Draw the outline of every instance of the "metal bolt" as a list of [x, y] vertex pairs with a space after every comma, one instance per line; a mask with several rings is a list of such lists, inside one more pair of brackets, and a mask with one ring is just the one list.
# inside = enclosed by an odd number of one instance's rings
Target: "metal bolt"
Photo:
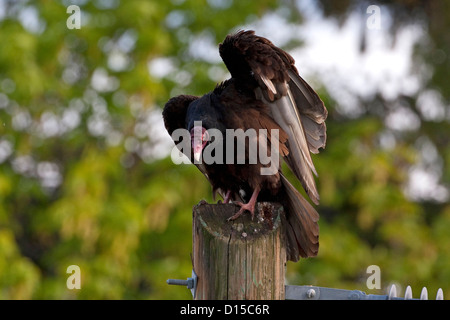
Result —
[[187, 278], [187, 280], [175, 279], [169, 279], [165, 282], [170, 285], [176, 285], [185, 286], [189, 289], [195, 288], [194, 287], [194, 279], [192, 278]]
[[190, 288], [193, 297], [195, 297], [197, 282], [197, 276], [193, 269], [191, 277], [187, 278], [186, 280], [176, 279], [169, 279], [165, 282], [170, 285], [177, 285], [186, 286], [189, 290]]
[[360, 299], [360, 295], [358, 291], [354, 290], [355, 291], [350, 292], [348, 298], [350, 300], [358, 300]]
[[312, 299], [316, 296], [316, 292], [315, 290], [311, 288], [310, 290], [309, 288], [306, 294], [308, 299]]

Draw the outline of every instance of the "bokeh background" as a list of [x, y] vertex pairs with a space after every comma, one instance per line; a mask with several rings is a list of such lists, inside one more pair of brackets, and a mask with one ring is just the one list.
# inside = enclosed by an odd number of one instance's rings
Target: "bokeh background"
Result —
[[[166, 285], [166, 278], [185, 279], [191, 275], [191, 208], [202, 199], [212, 202], [210, 186], [193, 165], [174, 165], [169, 156], [173, 145], [162, 124], [161, 111], [168, 98], [181, 93], [203, 95], [229, 76], [219, 57], [217, 46], [229, 32], [251, 28], [291, 53], [302, 76], [315, 88], [329, 109], [327, 147], [313, 159], [319, 174], [321, 246], [317, 257], [287, 264], [287, 283], [297, 285], [307, 284], [383, 294], [390, 283], [398, 284], [400, 293], [410, 284], [416, 298], [424, 285], [433, 299], [438, 287], [450, 298], [450, 106], [450, 1], [397, 0], [393, 1], [269, 0], [248, 1], [226, 0], [109, 1], [105, 0], [22, 1], [0, 0], [0, 299], [191, 299], [190, 290]], [[68, 265], [79, 265], [81, 272], [81, 290], [69, 290], [66, 285]], [[366, 288], [367, 266], [378, 265], [381, 271], [381, 290]], [[81, 29], [67, 29], [67, 6], [77, 4], [81, 11]]]

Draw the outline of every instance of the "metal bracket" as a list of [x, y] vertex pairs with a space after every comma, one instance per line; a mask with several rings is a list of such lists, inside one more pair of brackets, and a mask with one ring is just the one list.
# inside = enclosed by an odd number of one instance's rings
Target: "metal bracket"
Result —
[[[410, 285], [405, 289], [405, 298], [397, 297], [397, 289], [395, 285], [391, 286], [387, 295], [366, 294], [365, 292], [358, 290], [350, 290], [311, 286], [305, 286], [285, 285], [285, 299], [288, 300], [428, 300], [428, 292], [426, 286], [422, 290], [419, 299], [413, 299], [412, 292]], [[192, 271], [192, 275], [185, 280], [177, 279], [169, 279], [165, 282], [170, 285], [178, 285], [185, 286], [191, 290], [191, 295], [195, 298], [198, 277], [193, 269]], [[436, 296], [436, 300], [444, 300], [443, 294], [443, 290], [439, 289]]]
[[[388, 295], [383, 295], [367, 294], [364, 292], [357, 290], [349, 290], [310, 286], [303, 286], [285, 285], [285, 299], [288, 300], [428, 300], [428, 293], [426, 287], [423, 288], [419, 299], [414, 299], [412, 296], [412, 291], [410, 286], [407, 287], [404, 298], [397, 297], [397, 290], [394, 284], [391, 286]], [[442, 289], [439, 289], [436, 296], [436, 300], [444, 300]]]
[[347, 290], [330, 288], [310, 286], [301, 286], [285, 285], [285, 299], [288, 300], [364, 300], [366, 295], [364, 292], [357, 290]]

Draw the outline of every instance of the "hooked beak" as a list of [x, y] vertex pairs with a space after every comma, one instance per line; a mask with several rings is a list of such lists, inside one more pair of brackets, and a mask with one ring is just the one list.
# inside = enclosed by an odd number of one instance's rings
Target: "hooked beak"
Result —
[[196, 162], [200, 162], [202, 151], [207, 142], [207, 134], [206, 129], [200, 126], [195, 126], [191, 131], [191, 138], [192, 144], [193, 156]]
[[200, 141], [200, 145], [195, 145], [193, 148], [193, 156], [196, 162], [200, 162], [201, 155], [202, 149], [201, 143]]

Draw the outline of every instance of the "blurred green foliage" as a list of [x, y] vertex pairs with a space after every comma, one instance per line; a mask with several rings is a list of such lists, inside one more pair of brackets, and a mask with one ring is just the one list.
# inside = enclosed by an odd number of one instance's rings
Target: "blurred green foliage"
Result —
[[[209, 91], [226, 71], [219, 59], [198, 58], [189, 43], [197, 41], [199, 46], [217, 45], [227, 34], [241, 26], [257, 21], [267, 13], [280, 12], [292, 23], [302, 24], [302, 14], [293, 1], [174, 0], [170, 1], [0, 1], [0, 129], [0, 299], [190, 299], [190, 291], [165, 285], [168, 278], [186, 279], [191, 274], [191, 209], [200, 199], [212, 200], [208, 183], [193, 165], [176, 166], [160, 149], [165, 134], [160, 117], [160, 109], [171, 96], [181, 93], [201, 95]], [[288, 264], [288, 283], [309, 284], [379, 293], [366, 287], [366, 268], [373, 264], [380, 266], [383, 289], [392, 281], [404, 287], [410, 283], [416, 295], [422, 286], [427, 286], [431, 295], [441, 286], [450, 297], [450, 205], [445, 201], [411, 199], [404, 194], [411, 167], [421, 158], [420, 140], [435, 145], [442, 168], [439, 179], [447, 188], [450, 180], [449, 112], [439, 121], [425, 119], [416, 109], [418, 94], [398, 98], [416, 112], [422, 123], [417, 130], [391, 133], [396, 140], [391, 148], [382, 148], [380, 136], [386, 132], [385, 119], [391, 103], [379, 95], [359, 102], [366, 110], [357, 117], [349, 117], [334, 107], [339, 103], [323, 88], [318, 89], [329, 110], [327, 148], [313, 159], [319, 174], [321, 247], [318, 257]], [[416, 47], [415, 59], [430, 66], [431, 74], [418, 92], [428, 89], [438, 90], [448, 107], [450, 90], [446, 76], [450, 65], [448, 29], [450, 10], [445, 10], [446, 2], [434, 2], [423, 7], [421, 1], [382, 1], [394, 17], [393, 31], [419, 17], [425, 27], [428, 45]], [[330, 1], [319, 1], [327, 19], [344, 19], [356, 6], [351, 0], [337, 7]], [[81, 290], [69, 290], [66, 286], [68, 265], [78, 265], [81, 269]], [[69, 4], [80, 5], [82, 28], [69, 30], [66, 26]]]

